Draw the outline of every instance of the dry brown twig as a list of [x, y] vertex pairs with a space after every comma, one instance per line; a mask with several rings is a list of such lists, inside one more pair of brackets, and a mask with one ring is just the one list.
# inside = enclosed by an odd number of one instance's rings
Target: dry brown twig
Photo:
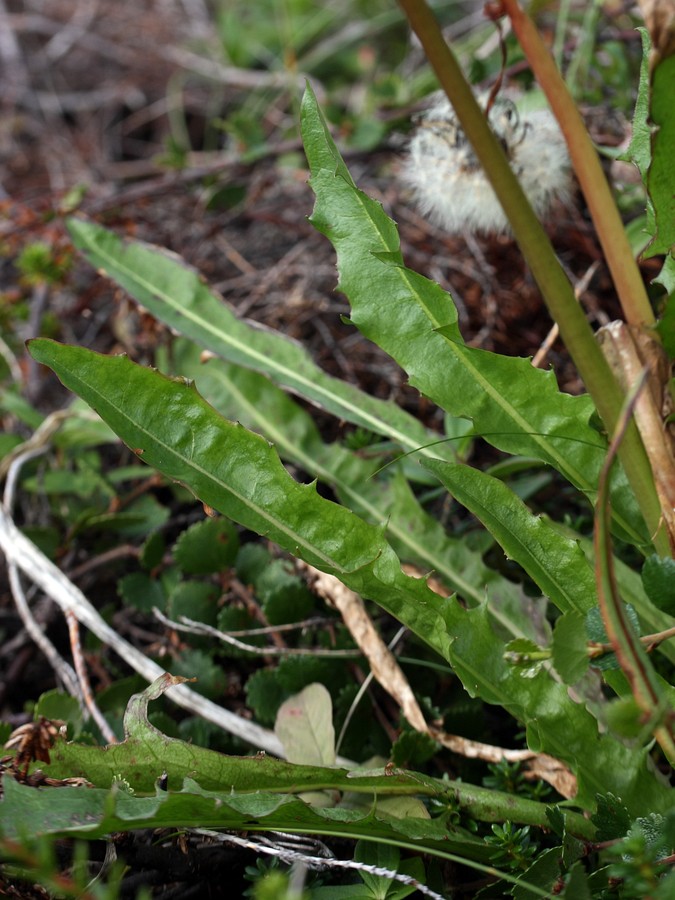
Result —
[[[407, 679], [396, 659], [377, 632], [360, 597], [340, 582], [335, 576], [329, 575], [305, 563], [299, 563], [300, 569], [305, 572], [314, 591], [339, 610], [355, 641], [369, 661], [375, 679], [399, 704], [406, 719], [415, 730], [430, 736], [444, 747], [464, 757], [496, 763], [502, 760], [523, 762], [533, 777], [540, 778], [553, 786], [563, 796], [570, 798], [576, 794], [576, 780], [572, 772], [559, 761], [547, 755], [528, 750], [512, 750], [448, 734], [438, 728], [427, 724]], [[429, 580], [430, 587], [442, 596], [448, 594], [435, 580]]]
[[[541, 367], [545, 360], [551, 348], [559, 336], [559, 328], [556, 322], [552, 327], [531, 361], [531, 365], [536, 368]], [[579, 279], [574, 288], [575, 297], [579, 301], [582, 295], [586, 290], [590, 282], [599, 266], [599, 262], [595, 260], [588, 268], [580, 280]]]
[[79, 683], [80, 692], [86, 707], [92, 718], [98, 726], [104, 739], [110, 744], [119, 742], [117, 738], [98, 707], [93, 695], [81, 646], [78, 620], [72, 611], [66, 611], [65, 616], [68, 626], [72, 655]]

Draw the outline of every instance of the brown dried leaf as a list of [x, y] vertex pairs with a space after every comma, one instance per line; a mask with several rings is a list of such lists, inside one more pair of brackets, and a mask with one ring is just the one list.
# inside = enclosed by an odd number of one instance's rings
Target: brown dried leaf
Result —
[[334, 576], [322, 572], [306, 564], [302, 564], [302, 568], [310, 576], [313, 588], [317, 594], [337, 608], [355, 641], [369, 662], [373, 675], [378, 682], [399, 704], [406, 719], [414, 729], [423, 733], [430, 733], [424, 717], [407, 680], [393, 655], [377, 632], [367, 613], [363, 602], [359, 596], [343, 584]]
[[651, 38], [653, 47], [652, 56], [652, 66], [658, 61], [666, 58], [675, 52], [675, 0], [637, 0]]

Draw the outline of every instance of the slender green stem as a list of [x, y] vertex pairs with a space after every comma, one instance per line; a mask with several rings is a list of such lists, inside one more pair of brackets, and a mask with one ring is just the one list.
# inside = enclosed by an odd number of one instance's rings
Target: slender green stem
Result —
[[609, 473], [638, 396], [645, 383], [644, 376], [630, 393], [618, 422], [616, 432], [611, 442], [599, 481], [594, 533], [595, 565], [599, 606], [606, 632], [619, 663], [629, 683], [634, 699], [647, 722], [656, 714], [651, 730], [671, 763], [675, 765], [675, 736], [673, 732], [675, 713], [665, 700], [661, 686], [648, 656], [630, 623], [616, 584], [610, 534]]
[[[597, 344], [583, 312], [575, 298], [573, 290], [558, 261], [550, 242], [509, 165], [503, 149], [493, 134], [454, 55], [444, 40], [436, 19], [424, 0], [399, 0], [424, 49], [441, 85], [448, 95], [458, 118], [493, 188], [509, 219], [515, 237], [542, 293], [543, 297], [603, 422], [608, 433], [613, 433], [623, 402], [622, 391]], [[668, 538], [661, 524], [661, 512], [648, 459], [635, 425], [630, 422], [620, 452], [620, 458], [658, 552], [669, 556]]]
[[509, 17], [515, 33], [529, 63], [550, 104], [565, 137], [574, 169], [583, 192], [627, 321], [631, 325], [653, 325], [655, 320], [641, 275], [633, 257], [632, 249], [598, 156], [576, 106], [549, 51], [543, 42], [533, 22], [524, 12], [516, 0], [502, 0], [502, 5]]

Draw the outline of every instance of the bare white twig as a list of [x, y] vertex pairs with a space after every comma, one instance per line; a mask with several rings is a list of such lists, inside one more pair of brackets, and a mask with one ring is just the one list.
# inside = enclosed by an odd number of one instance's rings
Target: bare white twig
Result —
[[[41, 453], [53, 430], [68, 415], [64, 410], [44, 421], [37, 433], [23, 448], [24, 452], [11, 460], [5, 487], [5, 502], [0, 507], [0, 548], [4, 553], [10, 572], [15, 571], [14, 579], [19, 586], [18, 571], [22, 572], [61, 608], [64, 613], [71, 613], [82, 624], [119, 655], [133, 669], [150, 682], [164, 674], [164, 670], [117, 634], [99, 614], [76, 585], [15, 526], [10, 513], [11, 505], [19, 469], [27, 460]], [[166, 694], [177, 704], [260, 749], [279, 757], [284, 758], [283, 747], [274, 732], [246, 720], [220, 707], [183, 685], [177, 685]], [[76, 675], [70, 670], [69, 675], [61, 674], [73, 696], [80, 696]], [[39, 645], [48, 656], [51, 652], [43, 640]], [[60, 665], [59, 672], [68, 671]], [[19, 597], [19, 604], [23, 595], [21, 590]]]
[[[129, 665], [149, 682], [153, 682], [166, 671], [117, 634], [99, 614], [79, 589], [27, 538], [18, 530], [4, 506], [0, 506], [0, 546], [9, 565], [14, 565], [23, 572], [65, 611], [71, 611], [79, 621], [112, 649]], [[204, 718], [254, 746], [283, 759], [284, 753], [281, 743], [274, 733], [236, 715], [222, 708], [183, 685], [179, 685], [168, 690], [167, 695], [180, 706]]]
[[[54, 670], [57, 677], [69, 693], [77, 699], [81, 707], [84, 707], [83, 698], [75, 671], [60, 654], [34, 617], [24, 591], [17, 566], [8, 560], [8, 571], [10, 587], [17, 610], [27, 632], [43, 653]], [[8, 474], [3, 497], [3, 504], [8, 511], [12, 508], [15, 490], [20, 470], [25, 463], [45, 452], [46, 448], [37, 446], [26, 449], [24, 444], [24, 450], [13, 458], [8, 468]]]
[[70, 695], [75, 697], [83, 708], [83, 700], [76, 673], [67, 661], [63, 659], [56, 648], [44, 633], [32, 614], [31, 610], [22, 586], [18, 569], [16, 565], [9, 563], [8, 568], [9, 584], [16, 607], [27, 633], [44, 655], [54, 671], [58, 679]]
[[337, 869], [363, 871], [375, 876], [386, 878], [411, 886], [421, 893], [435, 900], [445, 900], [444, 897], [412, 877], [386, 868], [359, 862], [355, 860], [343, 860], [318, 856], [310, 856], [264, 838], [255, 841], [249, 837], [243, 838], [233, 834], [217, 832], [204, 829], [194, 828], [191, 832], [223, 843], [227, 843], [260, 853], [276, 857], [287, 863], [301, 863], [310, 868], [318, 869], [337, 868]]
[[[225, 65], [213, 59], [208, 59], [180, 47], [168, 45], [156, 48], [161, 57], [187, 70], [192, 71], [206, 78], [232, 86], [248, 89], [267, 88], [287, 89], [293, 87], [304, 89], [306, 75], [299, 73], [291, 73], [283, 71], [256, 71]], [[322, 87], [312, 79], [313, 87], [318, 96], [323, 93]]]
[[[164, 615], [157, 607], [153, 607], [153, 613], [158, 620], [170, 628], [183, 632], [214, 637], [241, 650], [255, 655], [272, 656], [278, 656], [305, 655], [314, 657], [343, 658], [357, 658], [362, 655], [356, 650], [333, 650], [322, 648], [295, 648], [266, 646], [262, 647], [248, 644], [239, 640], [231, 635], [211, 626], [190, 619], [184, 616], [180, 616], [180, 622], [173, 621]], [[275, 628], [269, 628], [265, 630], [272, 633]]]
[[315, 616], [307, 619], [296, 622], [274, 625], [262, 626], [230, 631], [228, 634], [233, 637], [251, 637], [293, 631], [302, 630], [309, 628], [326, 627], [332, 620], [324, 616]]
[[[54, 669], [58, 677], [71, 695], [75, 697], [84, 711], [88, 710], [108, 743], [116, 743], [117, 739], [98, 707], [91, 691], [85, 664], [80, 645], [78, 621], [72, 612], [66, 612], [75, 670], [63, 659], [35, 620], [22, 587], [17, 566], [10, 561], [8, 565], [10, 585], [17, 608], [28, 633], [44, 654]], [[4, 507], [9, 512], [12, 508], [16, 486], [21, 468], [28, 461], [46, 452], [48, 440], [52, 430], [60, 424], [66, 416], [62, 415], [57, 419], [53, 419], [50, 425], [42, 430], [32, 446], [24, 445], [24, 450], [14, 458], [9, 465], [3, 498]]]
[[93, 111], [114, 103], [124, 104], [132, 109], [139, 108], [145, 101], [145, 96], [138, 87], [121, 83], [117, 83], [89, 90], [54, 93], [43, 91], [32, 92], [31, 96], [24, 98], [23, 105], [38, 110], [48, 115], [57, 115], [65, 113], [81, 113]]
[[212, 24], [213, 20], [205, 0], [180, 0], [180, 5], [184, 8], [186, 22], [188, 26], [190, 34], [194, 37], [200, 37], [205, 38], [213, 33], [213, 29]]

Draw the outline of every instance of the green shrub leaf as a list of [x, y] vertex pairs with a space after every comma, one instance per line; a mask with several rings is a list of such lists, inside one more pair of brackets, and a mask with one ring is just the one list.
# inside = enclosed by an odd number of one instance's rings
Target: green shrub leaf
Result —
[[[83, 777], [93, 785], [89, 789], [67, 787], [39, 790], [6, 778], [0, 834], [12, 838], [35, 831], [38, 822], [40, 833], [84, 834], [89, 839], [106, 833], [142, 827], [223, 827], [246, 831], [279, 830], [342, 835], [392, 843], [439, 855], [457, 852], [467, 859], [486, 860], [490, 852], [482, 840], [451, 824], [446, 814], [433, 819], [408, 815], [400, 820], [379, 812], [374, 797], [434, 797], [491, 819], [496, 815], [495, 804], [507, 804], [513, 822], [546, 823], [546, 805], [463, 784], [400, 771], [352, 772], [345, 769], [295, 765], [262, 756], [244, 758], [228, 756], [168, 737], [148, 723], [147, 704], [180, 680], [165, 674], [146, 690], [130, 699], [124, 719], [125, 741], [105, 748], [59, 741], [53, 749], [51, 765], [45, 766], [50, 777]], [[326, 789], [371, 797], [368, 812], [342, 807], [315, 810], [291, 795]], [[566, 825], [589, 837], [594, 833], [582, 816], [566, 811]], [[166, 789], [157, 789], [157, 779], [166, 775]]]
[[[607, 735], [599, 735], [596, 721], [543, 671], [526, 680], [508, 667], [503, 658], [504, 644], [492, 629], [486, 605], [465, 611], [454, 599], [438, 597], [423, 580], [405, 575], [381, 528], [367, 524], [349, 511], [317, 495], [314, 485], [300, 485], [289, 476], [271, 447], [262, 438], [221, 418], [190, 385], [142, 368], [122, 357], [108, 358], [81, 348], [69, 347], [39, 338], [28, 344], [34, 359], [52, 367], [66, 386], [80, 393], [143, 460], [188, 486], [204, 503], [278, 543], [290, 552], [338, 578], [366, 598], [373, 599], [448, 660], [468, 691], [504, 708], [526, 725], [529, 745], [568, 762], [579, 774], [579, 803], [592, 804], [596, 793], [614, 789], [636, 811], [661, 808], [669, 799], [646, 765], [646, 751], [631, 751]], [[576, 596], [564, 578], [566, 562], [564, 554], [553, 569], [570, 600]]]
[[140, 564], [147, 570], [151, 570], [160, 564], [164, 556], [166, 546], [163, 534], [159, 531], [154, 531], [148, 537], [142, 546], [139, 557]]
[[210, 699], [217, 699], [223, 695], [226, 689], [227, 677], [226, 673], [222, 666], [214, 662], [211, 653], [195, 649], [190, 649], [183, 651], [173, 663], [173, 669], [184, 679], [195, 679], [194, 689], [199, 693]]
[[[339, 286], [351, 302], [353, 322], [367, 338], [378, 344], [407, 371], [412, 385], [452, 415], [472, 419], [475, 431], [501, 450], [536, 458], [553, 466], [592, 501], [606, 450], [606, 442], [591, 424], [594, 407], [588, 396], [573, 397], [559, 392], [554, 374], [533, 368], [528, 360], [504, 357], [466, 346], [457, 327], [457, 314], [452, 298], [433, 282], [404, 267], [397, 230], [379, 204], [357, 190], [331, 138], [313, 93], [308, 87], [302, 105], [303, 138], [311, 172], [310, 183], [317, 197], [311, 222], [332, 241], [338, 256]], [[635, 529], [642, 519], [625, 477], [617, 466], [612, 493], [613, 514], [624, 531], [640, 544], [649, 540], [645, 532]]]
[[215, 626], [218, 612], [217, 606], [218, 592], [214, 584], [192, 580], [181, 581], [170, 591], [166, 605], [166, 614], [176, 622], [182, 616], [208, 625]]
[[151, 612], [154, 606], [163, 611], [165, 607], [166, 601], [164, 590], [160, 582], [143, 572], [134, 572], [123, 576], [118, 582], [117, 590], [124, 602], [135, 609], [145, 612]]
[[539, 587], [563, 613], [572, 610], [580, 614], [584, 613], [596, 603], [596, 590], [593, 572], [577, 542], [562, 535], [542, 517], [533, 515], [509, 487], [499, 480], [469, 466], [438, 461], [426, 461], [422, 464], [437, 475], [457, 500], [473, 513], [496, 539], [508, 557], [518, 562]]
[[277, 670], [273, 669], [259, 669], [250, 676], [246, 685], [247, 702], [258, 721], [264, 725], [270, 725], [274, 723], [277, 712], [281, 704], [288, 694], [279, 682]]
[[[585, 624], [588, 640], [596, 643], [605, 644], [609, 641], [600, 610], [598, 606], [593, 606], [586, 614]], [[610, 652], [593, 660], [593, 666], [601, 670], [612, 670], [620, 668], [615, 652]], [[630, 604], [626, 604], [626, 612], [628, 619], [639, 636], [640, 632], [639, 621], [635, 610]]]
[[185, 573], [196, 575], [210, 574], [226, 570], [234, 564], [239, 546], [238, 534], [232, 523], [222, 518], [209, 518], [194, 524], [181, 533], [173, 549], [174, 560]]
[[264, 439], [220, 417], [185, 380], [168, 378], [134, 364], [124, 357], [108, 358], [82, 348], [70, 347], [38, 338], [29, 344], [34, 358], [52, 367], [65, 385], [86, 399], [142, 460], [189, 487], [201, 501], [255, 532], [266, 536], [309, 563], [344, 580], [367, 596], [374, 592], [390, 612], [428, 640], [445, 656], [451, 643], [444, 616], [448, 604], [430, 590], [422, 580], [405, 576], [380, 527], [369, 525], [348, 510], [318, 496], [314, 485], [297, 484], [282, 466], [273, 448]]
[[669, 254], [672, 259], [675, 242], [675, 217], [673, 213], [673, 198], [675, 194], [675, 167], [673, 166], [672, 149], [675, 143], [675, 109], [672, 102], [672, 98], [675, 91], [675, 56], [671, 55], [660, 62], [653, 73], [652, 88], [651, 118], [656, 128], [652, 143], [652, 158], [647, 181], [648, 190], [654, 208], [655, 224], [655, 235], [646, 255], [652, 256], [661, 253]]
[[[282, 457], [299, 465], [305, 471], [332, 487], [346, 506], [372, 524], [386, 523], [386, 536], [402, 560], [416, 564], [426, 571], [432, 571], [471, 606], [480, 603], [488, 589], [490, 598], [490, 611], [509, 637], [535, 636], [536, 616], [531, 602], [526, 601], [520, 588], [484, 565], [480, 554], [471, 550], [466, 541], [450, 537], [440, 523], [423, 510], [405, 478], [394, 465], [380, 474], [381, 459], [376, 456], [369, 460], [336, 444], [326, 445], [309, 415], [295, 402], [260, 374], [214, 359], [202, 366], [183, 346], [179, 354], [181, 371], [195, 379], [201, 394], [223, 414], [262, 434], [272, 442]], [[264, 553], [263, 548], [251, 546], [242, 549], [252, 553]], [[540, 628], [544, 626], [543, 617], [539, 617]]]

